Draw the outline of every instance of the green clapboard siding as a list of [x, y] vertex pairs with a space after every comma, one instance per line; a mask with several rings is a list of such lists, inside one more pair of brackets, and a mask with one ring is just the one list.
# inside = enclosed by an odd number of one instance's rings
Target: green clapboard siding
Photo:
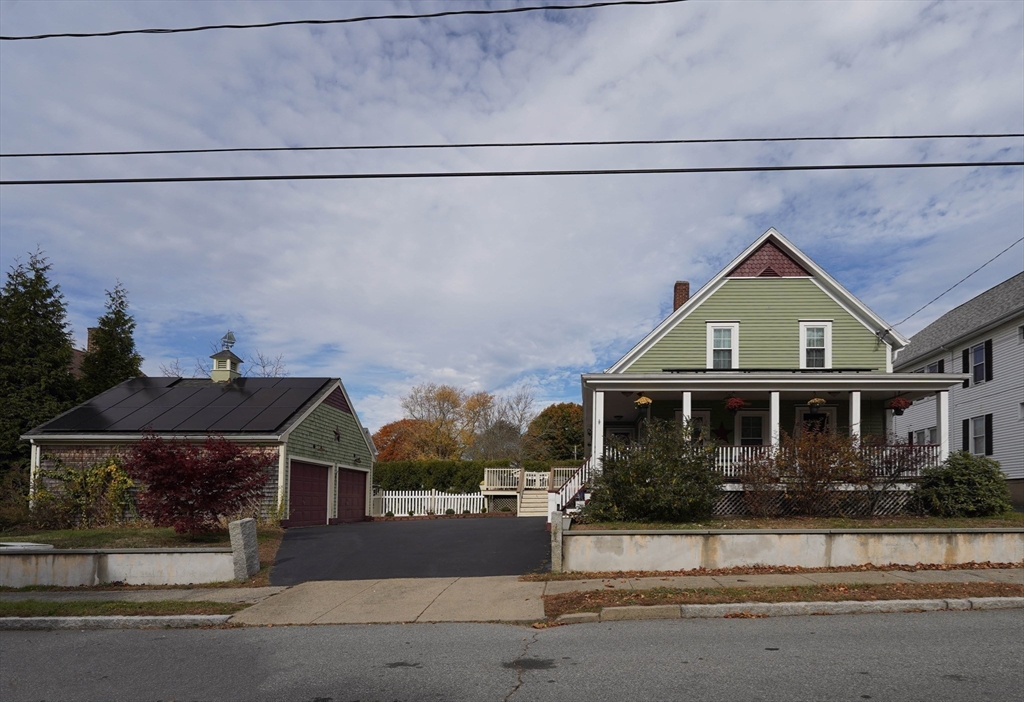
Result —
[[[313, 459], [317, 461], [336, 463], [371, 470], [367, 476], [367, 487], [372, 483], [372, 457], [354, 415], [322, 403], [297, 426], [289, 436], [286, 448], [288, 459]], [[284, 492], [286, 496], [285, 505], [290, 504], [290, 475], [286, 473]], [[332, 497], [328, 509], [328, 517], [335, 517], [337, 512], [334, 502], [336, 498]], [[337, 495], [337, 485], [338, 477], [336, 473], [331, 495]], [[335, 439], [335, 429], [339, 430], [340, 440]], [[359, 463], [354, 462], [356, 457], [360, 459]]]
[[739, 322], [739, 368], [799, 368], [800, 350], [799, 320], [832, 320], [832, 368], [866, 368], [885, 371], [887, 348], [873, 334], [808, 278], [733, 278], [726, 281], [724, 285], [667, 333], [664, 337], [625, 370], [630, 373], [660, 372], [665, 368], [706, 368], [706, 321]]

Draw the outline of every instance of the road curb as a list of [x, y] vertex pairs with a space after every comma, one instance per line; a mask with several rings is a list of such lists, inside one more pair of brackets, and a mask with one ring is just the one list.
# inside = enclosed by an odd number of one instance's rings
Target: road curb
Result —
[[176, 629], [224, 625], [232, 615], [176, 615], [172, 616], [92, 616], [70, 617], [0, 617], [0, 630], [117, 629], [171, 628]]
[[983, 610], [1024, 608], [1024, 597], [988, 597], [982, 598], [822, 602], [744, 603], [605, 607], [598, 613], [576, 613], [560, 615], [555, 622], [562, 624], [634, 620], [712, 618], [748, 618], [840, 614]]

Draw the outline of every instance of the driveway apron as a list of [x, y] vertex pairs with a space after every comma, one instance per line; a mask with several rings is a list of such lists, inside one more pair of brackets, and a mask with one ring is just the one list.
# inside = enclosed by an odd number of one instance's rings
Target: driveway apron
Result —
[[295, 585], [306, 581], [415, 578], [476, 577], [525, 574], [550, 568], [550, 536], [546, 529], [546, 518], [522, 518], [449, 519], [383, 522], [361, 522], [328, 526], [290, 529], [285, 533], [270, 579], [272, 585]]

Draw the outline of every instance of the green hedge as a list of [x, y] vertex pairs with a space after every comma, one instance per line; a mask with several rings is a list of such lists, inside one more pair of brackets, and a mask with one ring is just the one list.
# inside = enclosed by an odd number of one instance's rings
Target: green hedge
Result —
[[[374, 465], [373, 482], [383, 490], [435, 490], [456, 493], [467, 493], [478, 492], [484, 477], [485, 468], [509, 467], [509, 460], [496, 460], [488, 461], [426, 460], [424, 461], [407, 461], [379, 462]], [[548, 471], [552, 465], [564, 465], [565, 461], [524, 461], [521, 466], [528, 471]]]

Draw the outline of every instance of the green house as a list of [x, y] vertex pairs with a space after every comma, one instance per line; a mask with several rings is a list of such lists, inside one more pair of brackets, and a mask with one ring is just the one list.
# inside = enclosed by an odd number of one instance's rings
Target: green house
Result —
[[582, 375], [582, 390], [589, 464], [598, 465], [609, 439], [634, 440], [645, 418], [686, 419], [707, 427], [718, 446], [718, 466], [729, 480], [746, 455], [778, 444], [783, 431], [794, 434], [811, 429], [838, 429], [859, 437], [875, 436], [877, 446], [893, 431], [893, 412], [901, 412], [900, 403], [933, 396], [939, 435], [933, 445], [919, 447], [933, 463], [948, 456], [949, 388], [968, 377], [960, 374], [893, 373], [893, 354], [909, 342], [773, 228], [768, 230], [691, 297], [688, 283], [676, 282], [674, 311], [615, 364], [603, 372]]

